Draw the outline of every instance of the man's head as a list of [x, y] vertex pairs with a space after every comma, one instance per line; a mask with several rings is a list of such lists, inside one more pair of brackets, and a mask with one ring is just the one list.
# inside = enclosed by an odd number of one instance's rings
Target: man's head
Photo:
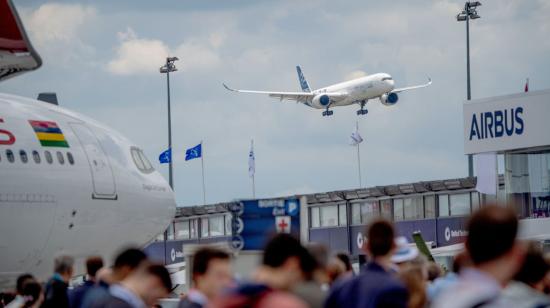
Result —
[[88, 278], [91, 280], [95, 280], [97, 271], [103, 267], [103, 259], [99, 256], [91, 256], [93, 257], [89, 257], [86, 261], [86, 267]]
[[41, 304], [43, 300], [43, 296], [41, 284], [34, 280], [34, 279], [32, 280], [28, 280], [23, 283], [22, 287], [22, 291], [21, 296], [25, 297], [26, 301], [23, 307], [32, 307], [36, 304]]
[[157, 303], [159, 299], [167, 297], [171, 291], [172, 285], [169, 273], [163, 265], [157, 264], [146, 264], [141, 266], [129, 274], [121, 283], [137, 294], [145, 303], [149, 307]]
[[26, 282], [30, 281], [34, 281], [35, 279], [33, 275], [26, 273], [27, 274], [23, 274], [17, 277], [16, 284], [16, 293], [19, 295], [21, 295], [23, 291], [23, 286]]
[[394, 236], [394, 228], [392, 223], [386, 220], [381, 219], [372, 222], [369, 226], [367, 232], [367, 239], [366, 252], [374, 259], [385, 257], [390, 257], [395, 249]]
[[482, 268], [494, 268], [490, 271], [503, 283], [507, 281], [515, 274], [522, 262], [524, 252], [522, 246], [517, 242], [516, 237], [518, 229], [518, 221], [515, 212], [510, 208], [503, 206], [490, 205], [483, 208], [473, 214], [468, 223], [468, 234], [465, 245], [471, 261], [475, 267]]
[[336, 254], [335, 257], [342, 261], [342, 262], [345, 266], [346, 273], [347, 272], [353, 272], [352, 264], [350, 258], [349, 254], [345, 252], [340, 252]]
[[213, 299], [221, 294], [222, 291], [230, 286], [232, 282], [232, 272], [231, 268], [230, 257], [228, 253], [222, 250], [214, 248], [205, 247], [196, 251], [193, 257], [192, 271], [192, 275], [195, 287], [207, 297]]
[[131, 273], [147, 261], [147, 257], [144, 252], [139, 249], [133, 248], [129, 248], [120, 253], [116, 258], [114, 263], [113, 270], [113, 277], [114, 281], [120, 281], [124, 279]]
[[545, 286], [545, 280], [546, 276], [550, 273], [550, 264], [547, 263], [540, 248], [536, 243], [532, 242], [533, 243], [529, 243], [526, 255], [523, 264], [518, 272], [515, 276], [514, 280], [520, 281], [532, 287], [540, 292], [544, 292]]
[[271, 287], [282, 289], [288, 289], [303, 280], [305, 273], [311, 273], [317, 267], [315, 260], [296, 238], [288, 234], [278, 234], [269, 241], [265, 248], [262, 262], [263, 266], [270, 269], [273, 276]]
[[54, 272], [58, 274], [62, 277], [64, 281], [68, 283], [72, 277], [74, 265], [74, 258], [70, 256], [64, 255], [60, 256], [58, 256], [54, 261]]

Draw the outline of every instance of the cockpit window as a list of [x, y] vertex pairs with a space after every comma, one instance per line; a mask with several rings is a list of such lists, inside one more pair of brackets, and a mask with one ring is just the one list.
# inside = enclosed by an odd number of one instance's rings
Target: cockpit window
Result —
[[154, 171], [154, 168], [146, 157], [142, 150], [136, 147], [131, 147], [131, 155], [134, 162], [136, 166], [141, 172], [146, 173], [150, 173]]
[[393, 80], [392, 77], [383, 77], [381, 80], [383, 81], [388, 80]]

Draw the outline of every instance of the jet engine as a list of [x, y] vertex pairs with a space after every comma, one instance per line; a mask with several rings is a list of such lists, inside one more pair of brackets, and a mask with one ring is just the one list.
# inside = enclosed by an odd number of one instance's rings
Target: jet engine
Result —
[[327, 108], [331, 102], [331, 101], [330, 97], [326, 94], [319, 94], [315, 96], [314, 96], [312, 100], [312, 103], [313, 107], [321, 109], [322, 108]]
[[380, 98], [381, 103], [386, 106], [392, 106], [396, 104], [398, 100], [398, 95], [395, 93], [394, 92], [390, 92], [390, 93], [383, 94]]

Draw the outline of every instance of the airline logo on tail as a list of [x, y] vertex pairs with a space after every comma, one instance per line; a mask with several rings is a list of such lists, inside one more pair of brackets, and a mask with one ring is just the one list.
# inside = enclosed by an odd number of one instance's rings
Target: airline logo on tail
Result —
[[296, 69], [297, 71], [300, 84], [301, 87], [304, 92], [311, 92], [309, 85], [303, 74], [301, 69], [300, 66], [296, 66]]
[[51, 147], [69, 147], [69, 146], [61, 130], [55, 122], [46, 121], [42, 121], [28, 120], [34, 130], [36, 135], [42, 146]]

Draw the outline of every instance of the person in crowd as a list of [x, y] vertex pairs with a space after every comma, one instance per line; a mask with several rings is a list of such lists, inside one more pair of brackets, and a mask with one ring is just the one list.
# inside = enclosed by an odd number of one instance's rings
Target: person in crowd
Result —
[[403, 282], [407, 289], [409, 294], [409, 298], [407, 304], [407, 308], [422, 308], [426, 307], [427, 302], [427, 298], [426, 291], [427, 282], [424, 275], [424, 271], [422, 266], [417, 264], [412, 264], [405, 267], [401, 268], [398, 274], [399, 279]]
[[369, 226], [367, 232], [367, 241], [364, 249], [372, 261], [369, 262], [358, 275], [340, 284], [336, 284], [325, 302], [325, 307], [329, 308], [338, 307], [348, 307], [352, 308], [359, 307], [363, 308], [378, 307], [407, 307], [408, 293], [404, 285], [394, 274], [392, 269], [394, 265], [391, 260], [395, 247], [394, 237], [395, 231], [392, 223], [385, 220], [375, 220]]
[[437, 279], [441, 277], [443, 273], [440, 265], [435, 262], [431, 261], [430, 260], [427, 264], [428, 282], [431, 283], [432, 283]]
[[346, 264], [339, 258], [335, 256], [329, 260], [327, 267], [327, 273], [329, 280], [329, 285], [331, 286], [344, 280], [353, 277], [353, 272], [346, 271]]
[[508, 307], [500, 300], [501, 288], [513, 278], [523, 263], [524, 253], [524, 248], [520, 242], [516, 240], [518, 228], [518, 220], [514, 211], [510, 208], [505, 206], [489, 205], [476, 212], [471, 216], [467, 225], [468, 232], [465, 247], [473, 265], [461, 271], [458, 281], [453, 288], [448, 289], [435, 299], [433, 306], [437, 308], [442, 307], [454, 308], [469, 307]]
[[41, 307], [44, 308], [69, 308], [69, 302], [67, 290], [70, 280], [73, 274], [74, 258], [66, 255], [58, 256], [54, 261], [54, 276], [46, 283], [45, 290], [44, 301]]
[[545, 283], [544, 279], [550, 272], [550, 265], [545, 260], [539, 245], [537, 243], [531, 242], [528, 247], [524, 262], [522, 266], [512, 282], [507, 285], [503, 292], [503, 302], [510, 307], [521, 308], [550, 307], [550, 297], [544, 294]]
[[[550, 273], [547, 273], [547, 274], [543, 280], [544, 284], [543, 291], [545, 294], [550, 296]], [[546, 253], [544, 257], [545, 260], [547, 264], [550, 264], [550, 254]]]
[[303, 300], [288, 292], [305, 279], [305, 273], [313, 272], [314, 264], [310, 264], [312, 258], [308, 257], [309, 254], [296, 238], [288, 234], [276, 234], [267, 244], [264, 250], [261, 264], [254, 275], [252, 282], [243, 284], [213, 302], [210, 307], [224, 308], [245, 307], [268, 308], [303, 308], [308, 306]]
[[466, 252], [461, 252], [454, 256], [451, 271], [445, 275], [436, 279], [430, 284], [427, 287], [427, 293], [429, 302], [431, 302], [444, 291], [453, 288], [458, 281], [458, 274], [460, 273], [461, 269], [471, 265], [469, 258]]
[[346, 278], [355, 276], [354, 275], [354, 273], [350, 257], [348, 253], [346, 252], [339, 252], [334, 256], [338, 259], [345, 265], [345, 271], [344, 276], [340, 277], [342, 278]]
[[7, 304], [6, 308], [39, 308], [43, 302], [44, 297], [41, 284], [34, 279], [25, 279], [20, 288], [20, 293], [18, 293], [18, 297], [8, 305]]
[[419, 257], [419, 251], [416, 247], [409, 245], [407, 238], [403, 236], [400, 236], [395, 239], [395, 244], [396, 248], [391, 258], [391, 262], [401, 268], [408, 266], [412, 262]]
[[103, 259], [99, 256], [91, 256], [86, 261], [86, 273], [87, 271], [86, 279], [83, 284], [75, 288], [69, 292], [69, 302], [71, 308], [81, 308], [83, 300], [86, 295], [97, 283], [96, 275], [99, 270], [103, 267]]
[[193, 256], [192, 267], [192, 278], [194, 286], [188, 293], [186, 297], [181, 300], [178, 307], [181, 308], [199, 308], [206, 307], [208, 303], [220, 296], [224, 290], [228, 289], [232, 284], [232, 272], [230, 256], [227, 252], [216, 248], [204, 247], [196, 251]]
[[127, 275], [125, 279], [109, 287], [109, 295], [93, 305], [94, 308], [142, 308], [151, 307], [157, 303], [159, 299], [166, 297], [170, 292], [172, 288], [170, 276], [166, 268], [160, 264], [148, 264], [138, 268]]
[[109, 286], [117, 283], [125, 279], [129, 275], [141, 267], [146, 265], [147, 261], [147, 257], [144, 252], [139, 249], [134, 248], [130, 248], [121, 252], [116, 258], [112, 269], [103, 268], [98, 271], [96, 275], [99, 283], [87, 292], [82, 301], [81, 308], [87, 308], [94, 307], [96, 303], [109, 296]]
[[306, 263], [310, 263], [314, 265], [311, 268], [311, 272], [304, 272], [304, 281], [296, 285], [292, 290], [293, 293], [307, 303], [309, 307], [313, 308], [322, 307], [329, 287], [329, 278], [327, 270], [328, 256], [328, 251], [324, 245], [316, 243], [311, 243], [305, 246], [309, 254], [304, 256], [307, 260]]
[[6, 308], [39, 307], [43, 301], [43, 297], [42, 288], [40, 284], [35, 279], [32, 275], [27, 273], [19, 276], [16, 281], [16, 296], [9, 304], [5, 306]]
[[[31, 281], [35, 281], [35, 280], [34, 276], [28, 273], [26, 273], [17, 277], [16, 281], [16, 285], [15, 296], [13, 296], [13, 292], [11, 297], [7, 297], [2, 299], [5, 300], [5, 304], [9, 303], [8, 307], [19, 307], [24, 304], [25, 300], [24, 296], [23, 295], [23, 285], [27, 282]], [[0, 307], [5, 307], [1, 305], [0, 305]]]

